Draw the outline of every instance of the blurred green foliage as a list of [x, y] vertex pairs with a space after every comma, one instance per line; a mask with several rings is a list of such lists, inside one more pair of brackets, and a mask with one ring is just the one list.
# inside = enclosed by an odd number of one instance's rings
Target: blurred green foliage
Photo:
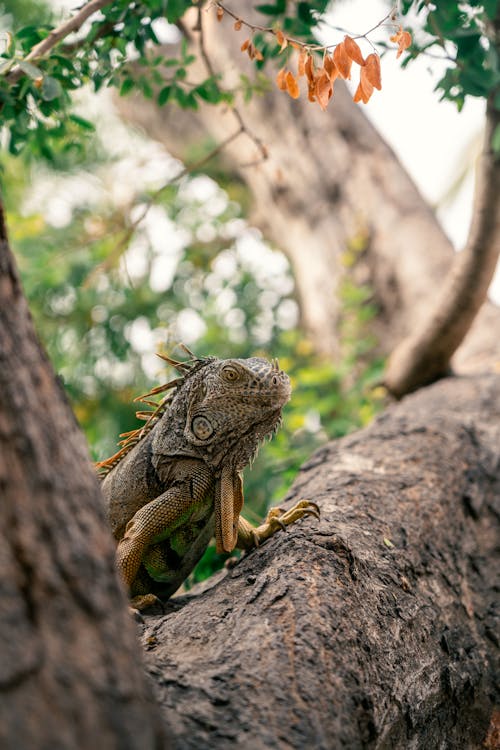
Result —
[[[207, 176], [192, 175], [165, 191], [151, 221], [138, 230], [129, 248], [120, 248], [120, 237], [130, 217], [147, 199], [148, 187], [140, 182], [141, 169], [148, 167], [143, 156], [137, 176], [129, 172], [134, 188], [126, 207], [117, 208], [112, 194], [99, 194], [99, 177], [120, 165], [103, 157], [104, 148], [95, 142], [77, 168], [71, 159], [57, 171], [45, 169], [26, 158], [5, 158], [3, 178], [11, 239], [35, 323], [56, 370], [64, 384], [89, 443], [93, 459], [100, 460], [115, 452], [117, 435], [136, 426], [134, 397], [171, 377], [154, 351], [175, 351], [175, 344], [183, 338], [197, 353], [222, 357], [277, 356], [292, 379], [293, 397], [284, 414], [284, 426], [272, 442], [263, 446], [253, 468], [245, 471], [246, 514], [253, 522], [263, 517], [268, 506], [282, 498], [302, 462], [327, 438], [339, 436], [370, 421], [382, 402], [381, 389], [373, 389], [381, 374], [381, 363], [374, 355], [374, 342], [366, 325], [376, 312], [370, 303], [370, 291], [344, 283], [343, 356], [337, 365], [318, 356], [298, 327], [293, 278], [284, 255], [265, 246], [257, 232], [242, 219], [240, 207], [229, 195]], [[211, 546], [192, 579], [203, 578], [222, 563]], [[84, 198], [96, 189], [97, 201]], [[156, 151], [150, 157], [156, 163]]]
[[424, 52], [449, 62], [447, 68], [436, 88], [441, 91], [442, 98], [455, 102], [460, 111], [467, 96], [486, 98], [493, 96], [495, 100], [495, 108], [500, 109], [500, 0], [475, 0], [459, 3], [446, 0], [430, 4], [427, 0], [403, 0], [401, 8], [403, 15], [409, 15], [412, 19], [414, 37], [409, 56], [405, 59], [405, 64]]

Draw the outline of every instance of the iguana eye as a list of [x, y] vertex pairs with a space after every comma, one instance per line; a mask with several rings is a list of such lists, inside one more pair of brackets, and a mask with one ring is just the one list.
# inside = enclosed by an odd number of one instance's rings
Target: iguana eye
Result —
[[197, 438], [201, 440], [205, 440], [209, 438], [212, 434], [214, 430], [212, 426], [207, 418], [203, 416], [195, 416], [192, 421], [191, 425], [191, 429], [193, 433]]
[[222, 376], [227, 380], [231, 382], [235, 381], [239, 378], [239, 374], [235, 367], [228, 365], [223, 368], [222, 372]]

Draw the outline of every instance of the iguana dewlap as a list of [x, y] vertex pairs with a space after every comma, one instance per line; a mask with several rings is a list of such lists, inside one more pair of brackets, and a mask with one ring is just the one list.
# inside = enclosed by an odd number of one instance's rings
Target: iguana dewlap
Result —
[[279, 428], [282, 408], [291, 396], [290, 380], [277, 363], [258, 358], [222, 360], [214, 358], [195, 358], [185, 363], [173, 362], [182, 376], [152, 393], [172, 388], [172, 393], [149, 415], [145, 428], [128, 434], [124, 448], [115, 456], [97, 465], [106, 472], [102, 487], [109, 521], [117, 543], [117, 565], [133, 596], [133, 605], [140, 609], [150, 605], [157, 597], [166, 598], [175, 592], [196, 565], [214, 534], [218, 552], [230, 552], [235, 548], [250, 549], [282, 528], [307, 514], [318, 515], [317, 507], [304, 500], [283, 514], [279, 508], [271, 510], [262, 526], [254, 528], [240, 516], [243, 503], [241, 471], [253, 458], [261, 441]]

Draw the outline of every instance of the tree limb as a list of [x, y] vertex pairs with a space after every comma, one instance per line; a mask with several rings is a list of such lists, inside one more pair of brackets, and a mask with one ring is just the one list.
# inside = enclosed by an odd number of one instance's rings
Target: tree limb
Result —
[[488, 103], [487, 108], [485, 140], [478, 171], [472, 223], [466, 248], [457, 255], [443, 291], [439, 294], [430, 314], [391, 354], [385, 378], [385, 384], [393, 395], [399, 397], [441, 377], [449, 371], [451, 358], [467, 334], [479, 310], [486, 299], [488, 290], [496, 268], [500, 251], [500, 155], [494, 152], [492, 142], [495, 131], [500, 125], [500, 111], [494, 107], [493, 96]]
[[215, 583], [194, 595], [176, 598], [166, 604], [166, 614], [147, 616], [143, 636], [147, 663], [166, 724], [175, 731], [174, 750], [250, 748], [346, 750], [481, 748], [498, 692], [494, 686], [498, 650], [497, 593], [492, 573], [497, 561], [500, 442], [500, 376], [446, 379], [396, 404], [367, 428], [321, 448], [304, 466], [291, 490], [290, 499], [312, 499], [321, 506], [321, 521], [306, 520], [277, 535], [242, 560]]

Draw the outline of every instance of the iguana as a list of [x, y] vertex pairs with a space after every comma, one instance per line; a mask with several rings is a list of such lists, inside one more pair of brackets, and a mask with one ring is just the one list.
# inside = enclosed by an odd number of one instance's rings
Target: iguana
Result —
[[[174, 593], [193, 569], [215, 533], [217, 552], [230, 552], [235, 548], [250, 550], [279, 530], [308, 514], [319, 517], [317, 505], [304, 500], [285, 512], [278, 508], [271, 509], [262, 525], [255, 528], [239, 515], [243, 505], [242, 470], [255, 456], [260, 442], [277, 430], [281, 423], [281, 410], [291, 396], [290, 380], [276, 360], [272, 362], [259, 358], [221, 360], [214, 357], [197, 357], [184, 347], [192, 359], [181, 362], [159, 355], [178, 370], [181, 376], [137, 399], [155, 407], [153, 411], [138, 412], [137, 416], [147, 421], [143, 428], [122, 435], [122, 449], [109, 459], [97, 465], [104, 477], [102, 488], [109, 520], [117, 544], [117, 566], [131, 594], [133, 607], [140, 610]], [[167, 390], [171, 391], [157, 404], [149, 398]]]

